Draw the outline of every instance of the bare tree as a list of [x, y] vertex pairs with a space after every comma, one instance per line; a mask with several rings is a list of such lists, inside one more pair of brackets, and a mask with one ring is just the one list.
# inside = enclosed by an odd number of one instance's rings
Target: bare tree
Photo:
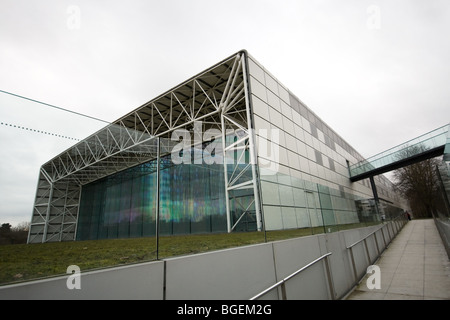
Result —
[[13, 227], [8, 223], [3, 223], [0, 228], [0, 245], [15, 244], [26, 243], [28, 234], [29, 227], [30, 223], [28, 222], [20, 222], [17, 226]]
[[[418, 218], [431, 217], [436, 203], [436, 199], [438, 184], [438, 178], [435, 169], [438, 162], [437, 158], [432, 158], [398, 169], [393, 172], [393, 176], [395, 181], [394, 185], [399, 192], [409, 201], [414, 217]], [[405, 159], [426, 151], [425, 147], [419, 146], [413, 146], [404, 149], [397, 154], [398, 159]]]
[[17, 232], [24, 231], [28, 232], [30, 226], [30, 222], [24, 221], [17, 224], [17, 225], [11, 228], [11, 230]]

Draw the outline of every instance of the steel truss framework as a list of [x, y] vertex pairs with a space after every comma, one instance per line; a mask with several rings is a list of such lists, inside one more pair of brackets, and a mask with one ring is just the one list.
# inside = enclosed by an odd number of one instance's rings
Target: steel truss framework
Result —
[[[221, 133], [223, 162], [225, 182], [228, 231], [232, 232], [241, 219], [250, 213], [256, 223], [258, 231], [262, 229], [262, 224], [256, 153], [249, 89], [246, 52], [242, 51], [230, 57], [152, 100], [102, 129], [57, 156], [42, 166], [40, 171], [28, 240], [29, 243], [75, 240], [82, 186], [110, 175], [169, 154], [179, 142], [172, 140], [173, 134], [177, 130], [190, 133], [193, 144], [198, 140], [193, 131], [200, 123], [202, 132], [212, 131]], [[235, 192], [244, 190], [254, 195], [251, 203], [242, 203], [234, 198]], [[231, 209], [241, 205], [240, 210]], [[239, 217], [232, 217], [239, 211]], [[230, 133], [235, 139], [229, 139]]]

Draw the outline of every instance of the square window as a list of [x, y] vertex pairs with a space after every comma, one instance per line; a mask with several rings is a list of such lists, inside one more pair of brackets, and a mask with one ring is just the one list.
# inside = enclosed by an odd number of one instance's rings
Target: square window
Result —
[[294, 206], [293, 189], [291, 186], [281, 185], [279, 185], [280, 197], [280, 204], [284, 206]]
[[310, 123], [310, 128], [312, 136], [318, 139], [318, 133], [317, 129], [314, 124]]
[[311, 227], [310, 219], [308, 209], [306, 208], [296, 208], [296, 212], [297, 222], [298, 228], [302, 228]]
[[261, 181], [262, 196], [262, 200], [263, 204], [278, 205], [280, 205], [279, 189], [279, 185], [277, 183], [273, 183], [265, 181]]
[[283, 229], [293, 229], [298, 227], [297, 224], [297, 220], [295, 208], [291, 207], [282, 207], [282, 217]]
[[279, 207], [269, 206], [265, 205], [263, 206], [264, 214], [264, 218], [265, 226], [266, 230], [281, 230], [283, 227], [282, 219], [281, 214], [281, 208]]
[[329, 162], [329, 166], [332, 171], [336, 171], [335, 167], [334, 160], [330, 158], [328, 158]]

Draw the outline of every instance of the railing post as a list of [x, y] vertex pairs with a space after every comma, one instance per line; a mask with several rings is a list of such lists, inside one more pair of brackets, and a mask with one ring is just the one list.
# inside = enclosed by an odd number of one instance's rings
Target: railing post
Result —
[[287, 300], [287, 296], [286, 291], [285, 282], [284, 280], [281, 284], [281, 296], [282, 300]]
[[328, 282], [331, 298], [333, 300], [335, 300], [336, 293], [335, 292], [334, 285], [331, 272], [331, 268], [329, 262], [329, 258], [327, 255], [325, 258], [325, 264], [327, 275]]
[[379, 247], [377, 238], [376, 233], [375, 231], [374, 234], [375, 242], [378, 254], [379, 257], [381, 253]]
[[385, 240], [384, 230], [383, 229], [385, 225], [384, 224], [381, 228], [382, 235], [384, 243], [384, 247], [386, 248], [387, 247], [386, 238]]
[[392, 238], [391, 232], [389, 227], [391, 224], [389, 221], [387, 224], [387, 229], [389, 237], [389, 243], [391, 242], [393, 237]]
[[355, 278], [355, 283], [356, 283], [358, 279], [356, 267], [355, 260], [354, 261], [353, 247], [350, 247], [350, 252], [352, 264], [353, 269]]
[[365, 247], [368, 260], [369, 266], [371, 263], [371, 261], [368, 247], [367, 242], [365, 237], [364, 242]]

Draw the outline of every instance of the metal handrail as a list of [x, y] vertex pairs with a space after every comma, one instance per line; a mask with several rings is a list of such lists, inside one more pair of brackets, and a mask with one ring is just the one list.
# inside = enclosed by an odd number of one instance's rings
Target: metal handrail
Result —
[[348, 249], [350, 249], [357, 244], [365, 240], [373, 234], [374, 234], [383, 228], [386, 225], [384, 225], [382, 226], [376, 230], [370, 233], [363, 238], [346, 247]]
[[[365, 240], [372, 235], [379, 231], [383, 228], [388, 225], [387, 223], [385, 225], [384, 223], [381, 227], [365, 236], [365, 237], [361, 239], [346, 247], [348, 249], [349, 249], [359, 243]], [[398, 216], [393, 219], [387, 222], [390, 222], [396, 223], [400, 216]], [[397, 231], [398, 233], [398, 230]]]
[[[372, 263], [367, 242], [367, 238], [373, 235], [375, 239], [376, 248], [377, 248], [378, 258], [381, 254], [376, 233], [381, 230], [383, 238], [384, 244], [384, 250], [387, 246], [387, 245], [383, 229], [386, 226], [390, 238], [389, 243], [403, 227], [406, 222], [400, 222], [400, 225], [397, 224], [400, 218], [405, 218], [400, 215], [390, 221], [390, 223], [384, 224], [376, 230], [370, 233], [361, 239], [346, 247], [348, 249], [350, 249], [351, 260], [354, 274], [356, 282], [358, 278], [357, 273], [356, 266], [353, 253], [353, 247], [359, 243], [364, 242], [365, 248], [366, 253], [369, 264]], [[393, 236], [390, 235], [389, 228], [389, 224], [392, 230]], [[396, 229], [394, 231], [394, 224]]]
[[[329, 253], [325, 254], [304, 266], [283, 279], [251, 298], [250, 300], [255, 300], [259, 298], [274, 289], [280, 286], [282, 287], [282, 299], [285, 300], [287, 299], [286, 295], [285, 284], [286, 282], [297, 275], [311, 266], [325, 258], [326, 258], [332, 254], [330, 251]], [[328, 284], [329, 284], [332, 297], [334, 297], [334, 290], [333, 283], [331, 279], [331, 275], [328, 260], [326, 260], [326, 266], [328, 278]]]
[[[318, 262], [325, 258], [327, 277], [329, 288], [331, 295], [332, 299], [335, 299], [336, 294], [334, 290], [334, 286], [333, 281], [331, 275], [331, 271], [328, 258], [333, 252], [329, 252], [325, 254], [292, 273], [288, 276], [269, 287], [251, 298], [250, 300], [255, 300], [263, 296], [269, 292], [281, 286], [281, 290], [282, 300], [286, 300], [287, 298], [285, 283], [289, 280], [308, 268]], [[394, 237], [402, 228], [406, 223], [405, 221], [401, 221], [397, 221], [403, 216], [398, 216], [391, 220], [390, 223], [385, 224], [376, 230], [370, 233], [363, 238], [357, 241], [346, 247], [346, 249], [350, 249], [351, 256], [355, 279], [357, 279], [357, 274], [356, 267], [353, 255], [353, 247], [358, 244], [364, 241], [366, 251], [369, 262], [370, 265], [371, 261], [368, 246], [366, 241], [368, 237], [373, 235], [375, 238], [375, 242], [378, 253], [378, 257], [381, 254], [376, 233], [381, 230], [385, 247], [386, 248], [387, 244], [383, 229], [386, 225], [389, 235], [389, 242], [392, 241], [392, 237], [389, 231], [389, 225], [391, 225], [392, 231]], [[400, 222], [400, 226], [396, 224]], [[394, 231], [394, 224], [396, 229]]]

